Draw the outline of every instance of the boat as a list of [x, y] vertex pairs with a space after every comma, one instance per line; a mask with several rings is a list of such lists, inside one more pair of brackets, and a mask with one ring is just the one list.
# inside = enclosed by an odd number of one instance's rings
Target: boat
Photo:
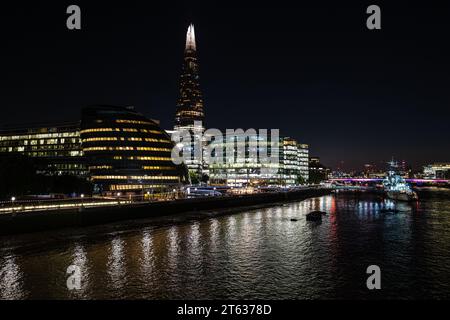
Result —
[[418, 195], [406, 181], [403, 177], [401, 177], [397, 170], [398, 166], [397, 162], [393, 160], [389, 163], [389, 169], [386, 177], [383, 181], [384, 190], [388, 198], [398, 201], [414, 201], [418, 199]]

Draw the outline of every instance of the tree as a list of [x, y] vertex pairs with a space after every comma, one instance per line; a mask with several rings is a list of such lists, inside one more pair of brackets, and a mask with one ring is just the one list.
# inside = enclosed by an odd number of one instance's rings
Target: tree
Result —
[[86, 179], [71, 175], [63, 175], [51, 177], [52, 186], [51, 187], [51, 191], [54, 193], [70, 194], [74, 193], [81, 194], [92, 194], [93, 190], [93, 186], [91, 182], [87, 181]]
[[302, 185], [306, 184], [306, 181], [303, 176], [299, 175], [297, 177], [296, 184], [298, 185]]
[[190, 184], [195, 185], [199, 184], [200, 180], [198, 175], [197, 173], [193, 171], [189, 171]]
[[0, 155], [0, 199], [8, 199], [13, 196], [18, 197], [28, 195], [60, 193], [68, 195], [76, 193], [92, 194], [93, 188], [92, 183], [82, 177], [72, 176], [68, 175], [56, 176], [37, 174], [38, 165], [34, 159], [18, 154]]
[[36, 165], [31, 159], [21, 155], [2, 155], [0, 158], [0, 198], [9, 198], [12, 196], [18, 196], [26, 194], [29, 194], [35, 190], [39, 184], [38, 181], [38, 176], [36, 173]]

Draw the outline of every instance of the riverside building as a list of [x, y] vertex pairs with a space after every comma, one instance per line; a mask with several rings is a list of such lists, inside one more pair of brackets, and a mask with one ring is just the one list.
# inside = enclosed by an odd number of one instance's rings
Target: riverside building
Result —
[[18, 126], [4, 126], [0, 128], [0, 155], [17, 154], [35, 159], [39, 173], [49, 175], [64, 175], [87, 176], [88, 172], [84, 156], [81, 145], [80, 130], [80, 122], [64, 122], [66, 123], [41, 124]]
[[[224, 161], [220, 161], [209, 164], [209, 169], [210, 183], [213, 185], [224, 185], [232, 187], [259, 186], [292, 186], [297, 185], [302, 181], [306, 182], [308, 179], [302, 180], [300, 177], [304, 178], [304, 153], [308, 154], [308, 150], [307, 145], [299, 145], [296, 140], [289, 138], [281, 138], [275, 143], [271, 142], [270, 137], [263, 137], [256, 135], [238, 135], [224, 137], [222, 141], [215, 141], [211, 142], [210, 148], [216, 152], [221, 149], [224, 154]], [[260, 156], [263, 154], [271, 156], [277, 155], [273, 161], [266, 161]]]
[[171, 158], [171, 151], [174, 146], [169, 135], [161, 129], [156, 121], [147, 118], [131, 107], [101, 106], [94, 106], [83, 109], [81, 131], [82, 149], [85, 155], [91, 179], [99, 192], [105, 194], [123, 192], [142, 193], [172, 190], [187, 182], [187, 171], [185, 165], [175, 165]]
[[296, 140], [289, 138], [283, 138], [282, 141], [283, 146], [282, 149], [283, 153], [282, 154], [282, 166], [283, 180], [284, 184], [289, 185], [295, 185], [299, 181], [300, 173], [300, 163], [298, 145]]
[[430, 179], [450, 179], [450, 163], [436, 163], [425, 166], [423, 171], [424, 175], [425, 178]]
[[309, 145], [305, 144], [298, 144], [297, 146], [298, 150], [299, 166], [299, 174], [304, 182], [308, 182], [309, 180]]

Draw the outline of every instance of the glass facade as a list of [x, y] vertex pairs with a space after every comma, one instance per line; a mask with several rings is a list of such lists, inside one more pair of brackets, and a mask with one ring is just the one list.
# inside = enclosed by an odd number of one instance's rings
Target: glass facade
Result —
[[300, 175], [300, 170], [299, 151], [296, 140], [289, 138], [282, 139], [283, 147], [282, 161], [283, 167], [283, 174], [284, 184], [289, 185], [293, 185], [297, 184], [299, 175]]
[[[222, 161], [216, 161], [209, 164], [210, 183], [213, 185], [223, 185], [239, 187], [248, 185], [257, 186], [292, 186], [298, 184], [300, 176], [304, 178], [306, 183], [304, 172], [305, 168], [304, 163], [306, 160], [306, 168], [308, 168], [308, 158], [304, 159], [303, 156], [308, 154], [308, 145], [299, 145], [294, 139], [288, 138], [282, 138], [276, 143], [271, 143], [270, 138], [266, 138], [256, 135], [248, 136], [235, 136], [223, 138], [223, 141], [212, 141], [209, 147], [214, 152], [221, 152], [224, 156]], [[271, 156], [276, 155], [273, 161], [264, 161], [261, 157], [262, 154]]]
[[306, 144], [298, 144], [298, 154], [300, 170], [299, 174], [303, 179], [306, 182], [310, 181], [309, 180], [309, 146]]
[[153, 120], [148, 119], [141, 114], [135, 111], [133, 107], [96, 106], [83, 109], [82, 118], [81, 142], [92, 180], [96, 187], [98, 192], [105, 193], [112, 193], [120, 191], [129, 192], [153, 192], [175, 187], [187, 181], [187, 169], [183, 166], [176, 166], [172, 161], [171, 155], [173, 144], [168, 134]]
[[35, 159], [38, 166], [38, 173], [53, 175], [66, 175], [87, 176], [87, 169], [81, 146], [80, 133], [80, 122], [73, 123], [65, 123], [46, 125], [38, 125], [23, 127], [4, 127], [0, 129], [0, 154], [6, 154], [17, 153]]

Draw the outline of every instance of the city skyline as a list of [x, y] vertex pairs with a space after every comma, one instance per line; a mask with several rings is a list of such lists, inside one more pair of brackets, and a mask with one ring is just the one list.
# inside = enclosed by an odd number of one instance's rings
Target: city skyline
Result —
[[136, 301], [167, 318], [226, 318], [247, 317], [280, 318], [281, 311], [295, 315], [303, 310], [303, 301], [329, 301], [337, 305], [342, 301], [449, 300], [450, 296], [450, 131], [447, 124], [450, 113], [450, 47], [448, 43], [450, 3], [416, 4], [403, 0], [392, 3], [295, 2], [130, 1], [120, 4], [79, 0], [75, 2], [7, 4], [2, 7], [0, 65], [2, 83], [0, 133], [0, 301], [32, 300], [55, 301]]
[[[449, 98], [445, 93], [449, 64], [444, 55], [445, 43], [433, 41], [441, 36], [439, 18], [432, 25], [430, 15], [439, 16], [438, 8], [419, 10], [414, 5], [398, 16], [401, 7], [383, 6], [383, 30], [373, 33], [365, 29], [365, 6], [350, 8], [330, 5], [325, 8], [305, 7], [290, 14], [288, 8], [276, 9], [273, 13], [264, 5], [255, 9], [258, 14], [252, 16], [252, 22], [246, 21], [252, 8], [246, 7], [236, 13], [232, 22], [226, 17], [233, 9], [227, 6], [222, 13], [209, 14], [207, 4], [169, 9], [159, 4], [149, 14], [136, 5], [124, 10], [113, 6], [101, 10], [103, 18], [92, 19], [87, 12], [98, 12], [100, 8], [91, 4], [82, 5], [85, 23], [80, 33], [71, 33], [62, 27], [57, 27], [64, 16], [58, 18], [61, 6], [45, 6], [34, 11], [49, 10], [48, 19], [40, 21], [41, 29], [30, 30], [29, 25], [36, 21], [19, 12], [19, 8], [11, 8], [12, 15], [1, 22], [20, 21], [17, 32], [5, 36], [9, 51], [2, 53], [7, 82], [1, 125], [27, 122], [78, 119], [80, 107], [95, 104], [134, 105], [151, 118], [160, 119], [163, 129], [172, 128], [186, 27], [190, 22], [196, 25], [199, 57], [202, 65], [202, 87], [207, 107], [208, 127], [225, 128], [279, 128], [284, 136], [290, 136], [311, 146], [311, 155], [320, 156], [325, 165], [337, 168], [343, 161], [345, 169], [357, 169], [368, 163], [380, 163], [393, 157], [408, 161], [416, 170], [427, 163], [448, 161], [450, 136], [443, 122], [447, 115]], [[405, 30], [403, 23], [415, 17], [421, 21]], [[427, 45], [434, 46], [432, 58], [426, 50]], [[122, 23], [104, 26], [112, 18]], [[25, 52], [24, 43], [33, 49]], [[271, 16], [272, 22], [263, 21]], [[329, 30], [335, 22], [336, 28]]]

